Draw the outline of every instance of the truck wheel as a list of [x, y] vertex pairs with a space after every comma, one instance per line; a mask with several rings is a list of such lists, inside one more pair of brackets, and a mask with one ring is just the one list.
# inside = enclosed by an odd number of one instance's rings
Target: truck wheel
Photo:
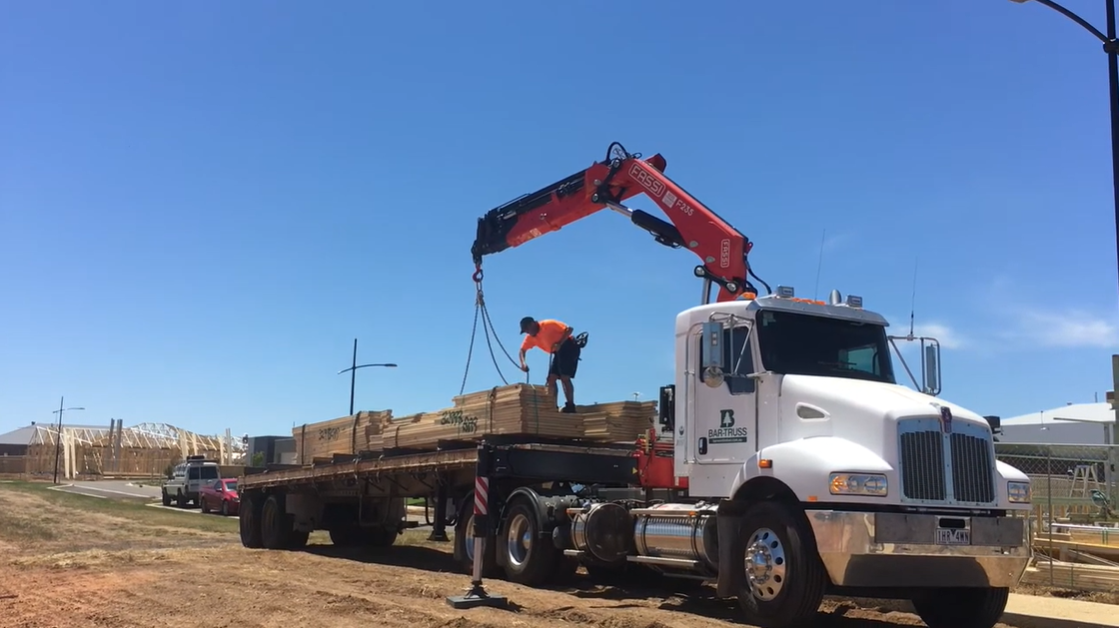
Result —
[[912, 602], [917, 613], [929, 628], [991, 628], [996, 625], [1002, 616], [1008, 601], [1009, 588], [952, 588], [950, 589], [929, 589], [915, 596]]
[[361, 529], [355, 525], [346, 525], [348, 526], [336, 527], [329, 529], [329, 536], [333, 545], [343, 547], [352, 547], [360, 544]]
[[249, 548], [262, 548], [263, 544], [260, 524], [261, 514], [260, 498], [256, 495], [242, 497], [239, 525], [241, 541], [243, 546]]
[[176, 506], [179, 508], [187, 508], [187, 500], [185, 495], [181, 492], [177, 492], [176, 497]]
[[162, 505], [166, 507], [171, 505], [171, 499], [164, 489], [161, 494]]
[[263, 546], [268, 549], [285, 549], [289, 546], [293, 530], [291, 521], [284, 511], [283, 499], [281, 495], [273, 494], [266, 499], [263, 505], [261, 519], [261, 529]]
[[[474, 516], [472, 511], [468, 511], [464, 516], [459, 516], [454, 531], [454, 555], [459, 561], [466, 573], [472, 574], [473, 570], [474, 526]], [[501, 572], [497, 567], [496, 560], [496, 548], [495, 538], [491, 537], [486, 540], [483, 554], [482, 577], [488, 579], [497, 578]], [[473, 503], [472, 498], [465, 506], [469, 509]]]
[[364, 543], [367, 546], [377, 548], [385, 548], [393, 545], [397, 537], [397, 533], [395, 530], [381, 526], [375, 526], [362, 531]]
[[776, 502], [759, 502], [748, 509], [743, 521], [745, 539], [743, 561], [744, 574], [743, 585], [737, 596], [748, 622], [769, 626], [809, 625], [817, 614], [827, 582], [826, 572], [816, 553], [813, 533], [803, 520], [787, 506]]
[[562, 555], [552, 543], [539, 537], [539, 527], [534, 510], [530, 504], [519, 500], [508, 511], [498, 544], [499, 550], [503, 552], [505, 561], [504, 570], [509, 581], [530, 586], [537, 586], [546, 582], [556, 570], [558, 560]]

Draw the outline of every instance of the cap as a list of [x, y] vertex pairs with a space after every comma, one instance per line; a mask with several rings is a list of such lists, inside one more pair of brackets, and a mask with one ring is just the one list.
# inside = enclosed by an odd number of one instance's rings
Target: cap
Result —
[[535, 322], [534, 318], [530, 316], [526, 316], [521, 319], [520, 324], [520, 329], [522, 334], [527, 333]]

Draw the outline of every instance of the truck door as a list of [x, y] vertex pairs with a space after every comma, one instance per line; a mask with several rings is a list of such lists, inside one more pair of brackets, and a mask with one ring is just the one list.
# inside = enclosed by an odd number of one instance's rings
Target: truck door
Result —
[[694, 377], [691, 420], [695, 426], [693, 450], [697, 464], [743, 463], [755, 452], [755, 394], [757, 382], [748, 376], [755, 371], [750, 325], [743, 321], [734, 321], [733, 325], [727, 324], [722, 333], [722, 347], [725, 378], [719, 386], [712, 388], [703, 381], [703, 360], [706, 347], [701, 334], [697, 334], [694, 341], [699, 350], [693, 367]]

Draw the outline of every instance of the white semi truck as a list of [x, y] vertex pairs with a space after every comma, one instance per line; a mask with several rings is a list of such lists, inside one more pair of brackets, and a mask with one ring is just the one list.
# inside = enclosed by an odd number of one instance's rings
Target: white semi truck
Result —
[[[606, 206], [626, 214], [665, 243], [689, 246], [707, 261], [695, 274], [722, 287], [719, 300], [680, 312], [675, 321], [676, 381], [661, 388], [658, 425], [635, 445], [604, 444], [568, 439], [482, 435], [466, 448], [450, 444], [433, 451], [383, 451], [308, 467], [277, 465], [248, 471], [240, 481], [242, 541], [248, 547], [289, 548], [305, 544], [310, 530], [327, 529], [336, 544], [387, 546], [403, 528], [406, 497], [434, 497], [434, 539], [443, 539], [447, 526], [454, 526], [454, 554], [479, 585], [483, 577], [501, 577], [528, 585], [543, 585], [569, 576], [581, 563], [594, 578], [651, 576], [667, 584], [681, 579], [711, 582], [720, 597], [737, 598], [748, 623], [785, 628], [811, 623], [824, 594], [909, 599], [929, 628], [992, 628], [1003, 614], [1009, 591], [1022, 578], [1031, 554], [1026, 514], [1031, 505], [1029, 477], [996, 459], [990, 423], [969, 409], [896, 383], [885, 319], [863, 307], [859, 297], [802, 300], [787, 286], [760, 297], [746, 279], [748, 245], [724, 235], [737, 233], [663, 175], [663, 157], [643, 161], [623, 151], [583, 172], [490, 212], [480, 223], [474, 257], [509, 247], [564, 224], [560, 216], [590, 213], [583, 205]], [[619, 204], [637, 182], [670, 213], [702, 219], [676, 228]]]

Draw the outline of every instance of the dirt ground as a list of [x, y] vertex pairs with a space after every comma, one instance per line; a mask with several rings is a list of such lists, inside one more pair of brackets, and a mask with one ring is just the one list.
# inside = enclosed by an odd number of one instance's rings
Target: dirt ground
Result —
[[[238, 541], [236, 520], [171, 511], [108, 499], [97, 499], [47, 490], [44, 485], [0, 482], [0, 624], [13, 628], [77, 628], [175, 625], [184, 618], [215, 627], [317, 626], [347, 628], [489, 628], [552, 625], [580, 628], [706, 628], [739, 626], [734, 605], [698, 594], [688, 596], [594, 585], [581, 577], [568, 587], [549, 590], [530, 589], [502, 581], [488, 581], [489, 591], [509, 598], [513, 610], [477, 609], [459, 612], [446, 605], [445, 596], [461, 594], [470, 582], [450, 563], [450, 543], [427, 543], [425, 533], [411, 531], [391, 549], [360, 553], [336, 551], [323, 533], [315, 533], [307, 550], [287, 552], [244, 549]], [[922, 624], [913, 614], [826, 599], [817, 624], [822, 628], [882, 628]]]

